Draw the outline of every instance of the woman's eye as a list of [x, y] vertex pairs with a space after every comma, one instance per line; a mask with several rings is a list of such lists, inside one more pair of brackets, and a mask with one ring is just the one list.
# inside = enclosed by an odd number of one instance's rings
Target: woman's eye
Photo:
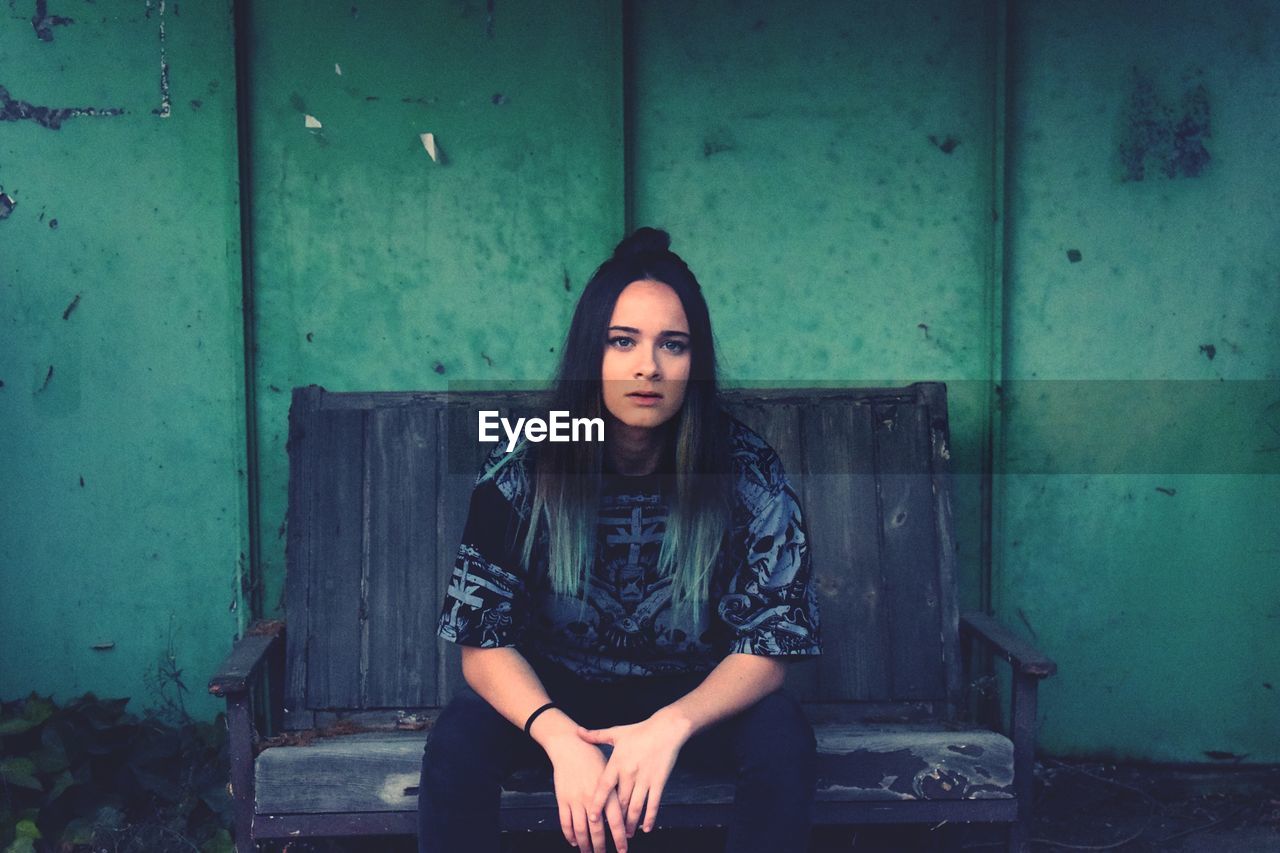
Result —
[[688, 346], [685, 342], [676, 340], [668, 340], [663, 344], [672, 352], [678, 354], [684, 353], [687, 350]]
[[618, 348], [629, 348], [633, 343], [631, 338], [624, 336], [616, 336], [609, 339], [609, 344]]

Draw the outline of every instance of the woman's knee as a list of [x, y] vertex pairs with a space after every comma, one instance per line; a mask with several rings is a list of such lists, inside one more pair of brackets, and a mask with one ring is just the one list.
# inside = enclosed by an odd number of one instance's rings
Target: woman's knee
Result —
[[456, 695], [442, 711], [432, 727], [424, 748], [423, 761], [424, 782], [431, 776], [444, 780], [458, 778], [459, 774], [468, 775], [479, 773], [489, 776], [500, 775], [511, 752], [514, 727], [480, 696], [470, 689], [464, 689]]

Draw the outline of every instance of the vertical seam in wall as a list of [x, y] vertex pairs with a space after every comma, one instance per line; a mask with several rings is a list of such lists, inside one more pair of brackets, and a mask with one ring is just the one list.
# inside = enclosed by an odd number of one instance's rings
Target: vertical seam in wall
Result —
[[263, 584], [260, 557], [259, 475], [256, 397], [256, 347], [253, 272], [253, 245], [251, 224], [252, 172], [250, 141], [249, 33], [248, 0], [233, 0], [233, 35], [235, 58], [237, 152], [239, 194], [242, 302], [246, 461], [246, 477], [249, 556], [249, 611], [254, 618], [264, 615]]
[[634, 203], [635, 173], [634, 151], [635, 73], [635, 59], [636, 5], [634, 0], [622, 0], [621, 52], [622, 68], [622, 116], [623, 162], [623, 235], [630, 234], [635, 227]]
[[992, 144], [990, 210], [991, 232], [991, 249], [987, 287], [988, 340], [989, 362], [985, 395], [986, 427], [980, 472], [982, 484], [979, 608], [985, 612], [992, 612], [995, 577], [999, 571], [998, 540], [1001, 534], [1001, 500], [1000, 477], [1003, 473], [1004, 445], [1002, 390], [1006, 367], [1005, 310], [1007, 301], [1008, 163], [1008, 110], [1010, 17], [1008, 0], [991, 0]]

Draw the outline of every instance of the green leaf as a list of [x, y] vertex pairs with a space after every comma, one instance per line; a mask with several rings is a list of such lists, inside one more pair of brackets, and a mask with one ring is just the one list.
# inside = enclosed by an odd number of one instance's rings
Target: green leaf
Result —
[[45, 798], [45, 803], [51, 803], [64, 793], [66, 790], [76, 784], [76, 781], [69, 770], [64, 770], [54, 779], [54, 786]]
[[21, 717], [8, 718], [0, 721], [0, 737], [23, 733], [39, 725], [39, 722]]
[[34, 777], [35, 765], [30, 759], [19, 757], [0, 758], [0, 779], [13, 786], [26, 788], [38, 791], [43, 791], [43, 785]]
[[5, 849], [4, 853], [36, 853], [33, 840], [29, 838], [17, 838]]
[[17, 838], [23, 838], [40, 839], [42, 835], [34, 820], [26, 819], [19, 822], [16, 827], [16, 834]]
[[201, 853], [235, 853], [235, 848], [230, 833], [224, 828], [220, 828], [213, 837], [202, 844], [200, 848]]
[[90, 845], [93, 841], [95, 832], [93, 822], [81, 816], [70, 820], [64, 829], [60, 837], [60, 843], [62, 847], [81, 845]]
[[114, 830], [118, 829], [124, 825], [125, 819], [123, 813], [117, 808], [110, 806], [102, 806], [97, 812], [94, 817], [94, 824], [96, 828], [103, 829]]

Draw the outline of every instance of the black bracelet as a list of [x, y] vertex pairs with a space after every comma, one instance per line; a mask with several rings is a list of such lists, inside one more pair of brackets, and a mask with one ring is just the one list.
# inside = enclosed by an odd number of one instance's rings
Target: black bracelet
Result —
[[534, 721], [539, 715], [548, 710], [557, 706], [555, 702], [549, 702], [536, 709], [529, 717], [524, 726], [524, 732], [526, 736], [530, 736], [530, 730]]

